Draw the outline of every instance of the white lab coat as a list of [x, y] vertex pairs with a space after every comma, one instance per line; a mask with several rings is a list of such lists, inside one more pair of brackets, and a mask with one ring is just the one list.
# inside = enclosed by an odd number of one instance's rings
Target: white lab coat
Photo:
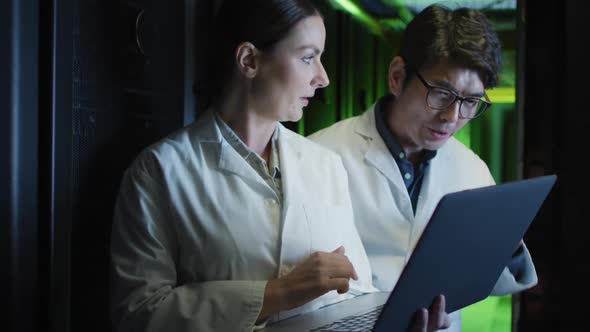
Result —
[[[113, 268], [112, 299], [113, 325], [117, 331], [251, 331], [260, 311], [267, 279], [285, 274], [315, 251], [332, 251], [341, 245], [345, 246], [346, 254], [359, 275], [359, 281], [351, 281], [351, 290], [359, 292], [373, 292], [369, 263], [354, 224], [346, 174], [339, 157], [334, 153], [279, 125], [278, 142], [284, 202], [279, 204], [276, 194], [244, 159], [224, 140], [214, 119], [210, 110], [196, 122], [143, 151], [125, 173], [116, 205], [112, 233], [111, 254]], [[281, 319], [350, 297], [332, 291], [301, 307], [273, 316], [271, 320]]]
[[[486, 164], [475, 154], [454, 138], [450, 138], [431, 161], [424, 178], [416, 210], [414, 215], [410, 198], [399, 169], [393, 157], [376, 129], [374, 105], [362, 115], [342, 121], [311, 135], [310, 139], [328, 147], [341, 156], [348, 174], [356, 225], [367, 252], [373, 272], [373, 284], [381, 290], [391, 290], [397, 281], [401, 272], [438, 202], [446, 193], [495, 184]], [[537, 277], [529, 252], [524, 246], [526, 261], [522, 280], [516, 280], [508, 268], [504, 269], [491, 295], [500, 295], [517, 292], [533, 286], [537, 283]], [[446, 331], [460, 331], [460, 313], [451, 313], [452, 327]]]

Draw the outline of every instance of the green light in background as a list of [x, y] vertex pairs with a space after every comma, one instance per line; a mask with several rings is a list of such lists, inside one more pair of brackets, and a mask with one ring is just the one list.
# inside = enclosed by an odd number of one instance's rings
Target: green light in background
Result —
[[400, 31], [404, 30], [407, 24], [407, 23], [400, 19], [382, 19], [378, 21], [382, 24], [382, 25], [387, 27], [396, 31]]
[[382, 35], [381, 27], [379, 23], [370, 15], [363, 10], [356, 4], [351, 0], [330, 0], [336, 7], [341, 9], [347, 12], [355, 18], [360, 20], [362, 22], [375, 34]]
[[404, 29], [409, 21], [413, 18], [412, 12], [404, 5], [403, 1], [397, 0], [392, 0], [386, 1], [387, 5], [392, 7], [397, 13], [397, 17], [382, 18], [378, 19], [366, 12], [357, 4], [355, 0], [330, 0], [333, 6], [346, 12], [363, 23], [366, 26], [374, 33], [380, 36], [383, 36], [383, 30], [391, 29], [396, 31], [400, 31]]
[[515, 103], [515, 87], [497, 87], [486, 91], [486, 92], [492, 103]]
[[366, 15], [363, 10], [360, 9], [356, 4], [349, 0], [331, 0], [334, 2], [351, 14], [358, 17], [358, 16], [362, 16]]

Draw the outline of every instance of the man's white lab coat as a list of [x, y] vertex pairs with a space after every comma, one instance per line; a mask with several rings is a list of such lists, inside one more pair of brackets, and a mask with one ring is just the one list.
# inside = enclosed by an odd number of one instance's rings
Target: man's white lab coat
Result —
[[[402, 270], [425, 227], [438, 202], [446, 193], [491, 185], [494, 181], [485, 163], [469, 149], [454, 138], [450, 138], [431, 161], [424, 178], [416, 209], [414, 214], [410, 198], [397, 164], [377, 130], [375, 122], [375, 111], [374, 106], [361, 115], [340, 122], [313, 134], [309, 138], [337, 152], [341, 156], [348, 175], [356, 225], [370, 260], [374, 285], [381, 290], [391, 290], [397, 281]], [[521, 278], [518, 281], [506, 267], [502, 273], [491, 295], [500, 295], [517, 292], [535, 285], [537, 281], [535, 269], [528, 250], [524, 246], [525, 264]], [[446, 331], [460, 331], [460, 316], [458, 312], [451, 314], [452, 327]]]

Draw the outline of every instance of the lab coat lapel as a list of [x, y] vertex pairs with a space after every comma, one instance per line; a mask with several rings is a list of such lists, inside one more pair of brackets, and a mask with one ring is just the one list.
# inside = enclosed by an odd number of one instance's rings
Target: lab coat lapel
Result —
[[359, 121], [355, 129], [356, 133], [368, 139], [368, 145], [365, 152], [365, 160], [383, 174], [387, 179], [398, 187], [404, 185], [398, 167], [377, 130], [375, 124], [375, 112], [374, 106], [362, 115], [362, 121]]
[[306, 257], [310, 254], [311, 248], [310, 227], [305, 212], [303, 199], [305, 196], [305, 191], [304, 184], [306, 180], [305, 173], [305, 164], [303, 160], [303, 154], [300, 146], [296, 144], [293, 140], [295, 133], [291, 133], [288, 129], [280, 125], [279, 128], [279, 148], [280, 166], [282, 177], [283, 203], [283, 207], [280, 230], [281, 234], [280, 257], [280, 262], [281, 266], [287, 266], [297, 263], [297, 259], [301, 257]]
[[391, 187], [392, 193], [400, 208], [407, 220], [413, 220], [414, 217], [410, 199], [399, 169], [394, 159], [377, 130], [375, 123], [375, 110], [373, 104], [372, 108], [365, 112], [362, 116], [362, 121], [359, 121], [355, 130], [357, 134], [365, 137], [368, 141], [364, 157], [368, 164], [377, 169], [387, 180], [393, 184]]
[[248, 183], [254, 184], [266, 188], [262, 190], [272, 190], [248, 163], [223, 137], [216, 121], [212, 110], [207, 110], [199, 120], [197, 132], [199, 141], [203, 146], [203, 151], [217, 156], [217, 166], [220, 171], [234, 174], [243, 178]]
[[256, 172], [236, 150], [228, 143], [225, 140], [221, 142], [219, 158], [218, 163], [218, 168], [223, 171], [235, 174], [241, 177], [250, 182], [261, 184], [266, 186], [265, 182], [264, 182]]
[[445, 160], [448, 156], [440, 151], [430, 162], [430, 164], [427, 168], [424, 177], [417, 205], [417, 210], [416, 221], [414, 225], [414, 229], [412, 235], [412, 250], [420, 237], [431, 217], [438, 203], [444, 194], [445, 193], [444, 189], [448, 188], [449, 184], [446, 183], [446, 178], [443, 174], [447, 174], [446, 167], [450, 162], [449, 160]]

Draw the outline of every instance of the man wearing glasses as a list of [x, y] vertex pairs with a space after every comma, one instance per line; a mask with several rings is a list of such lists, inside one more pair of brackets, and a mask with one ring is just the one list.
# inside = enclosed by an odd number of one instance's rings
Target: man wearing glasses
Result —
[[[403, 35], [399, 56], [394, 57], [390, 63], [388, 81], [390, 94], [380, 99], [362, 115], [339, 122], [310, 136], [311, 139], [330, 148], [340, 154], [348, 173], [356, 224], [370, 259], [375, 286], [382, 290], [391, 290], [398, 279], [402, 269], [438, 202], [447, 193], [495, 184], [487, 166], [477, 155], [453, 137], [458, 130], [487, 110], [491, 104], [484, 90], [497, 85], [501, 63], [500, 42], [491, 24], [481, 12], [466, 8], [453, 10], [439, 5], [432, 5], [423, 10], [408, 25]], [[535, 269], [526, 246], [522, 242], [497, 283], [491, 295], [515, 293], [533, 286], [537, 283]], [[451, 323], [450, 331], [460, 331], [460, 313], [450, 313]], [[444, 298], [435, 300], [435, 305], [444, 306]]]

